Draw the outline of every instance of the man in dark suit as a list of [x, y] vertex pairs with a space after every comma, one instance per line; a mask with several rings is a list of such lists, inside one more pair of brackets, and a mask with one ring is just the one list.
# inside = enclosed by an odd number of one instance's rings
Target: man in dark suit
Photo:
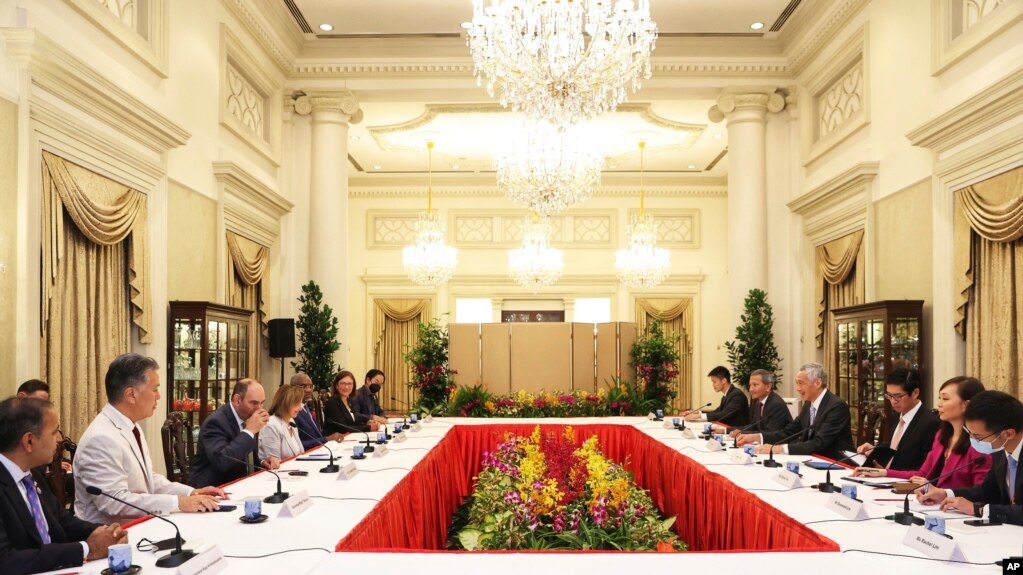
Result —
[[[749, 403], [745, 394], [731, 383], [729, 370], [722, 366], [717, 366], [708, 373], [715, 391], [724, 395], [717, 409], [705, 413], [707, 421], [716, 421], [731, 427], [742, 427], [748, 423], [749, 411]], [[702, 412], [695, 412], [687, 416], [687, 419], [694, 420], [702, 419]]]
[[768, 432], [779, 431], [792, 422], [792, 416], [785, 402], [774, 390], [775, 378], [772, 372], [762, 369], [757, 369], [751, 373], [749, 380], [749, 390], [752, 401], [750, 408], [750, 423], [743, 429], [734, 428], [729, 430], [730, 435], [736, 436], [743, 432]]
[[1023, 449], [1023, 403], [1018, 399], [1001, 391], [984, 391], [973, 397], [965, 411], [965, 429], [969, 434], [972, 448], [980, 453], [991, 455], [992, 464], [981, 485], [970, 488], [951, 490], [932, 488], [925, 494], [919, 489], [916, 496], [921, 503], [932, 504], [941, 502], [941, 510], [954, 510], [986, 520], [1015, 524], [1023, 526], [1023, 475], [1020, 471], [1020, 461]]
[[99, 559], [106, 556], [110, 545], [128, 542], [126, 532], [117, 524], [103, 526], [78, 519], [59, 506], [43, 477], [32, 469], [52, 459], [57, 444], [61, 439], [58, 416], [49, 402], [40, 399], [11, 397], [0, 403], [0, 573], [7, 575], [20, 575], [82, 565], [84, 561]]
[[312, 400], [314, 387], [311, 378], [304, 373], [300, 372], [294, 374], [290, 380], [290, 385], [302, 388], [305, 395], [303, 406], [295, 418], [303, 448], [308, 450], [328, 441], [339, 441], [344, 437], [338, 432], [325, 437], [315, 416], [309, 408], [309, 404]]
[[[919, 372], [914, 369], [899, 368], [891, 372], [886, 378], [886, 397], [892, 407], [894, 413], [888, 418], [887, 427], [888, 431], [883, 439], [896, 454], [888, 460], [873, 460], [877, 466], [898, 470], [918, 470], [930, 451], [940, 422], [937, 416], [929, 409], [924, 408], [920, 400], [921, 388], [921, 380]], [[870, 443], [864, 443], [857, 448], [858, 453], [872, 452], [876, 446]]]
[[370, 420], [383, 425], [388, 423], [385, 411], [379, 403], [377, 396], [385, 382], [385, 373], [375, 368], [368, 371], [366, 375], [364, 385], [357, 390], [353, 396], [352, 403], [352, 412], [367, 416]]
[[[245, 476], [251, 472], [256, 463], [271, 469], [277, 469], [281, 463], [278, 458], [271, 456], [259, 463], [256, 436], [269, 420], [269, 414], [263, 407], [265, 392], [261, 384], [254, 379], [242, 379], [234, 386], [229, 404], [223, 406], [207, 417], [201, 428], [195, 457], [188, 482], [193, 487], [208, 485], [220, 485]], [[250, 467], [241, 461], [253, 462]]]
[[[845, 458], [843, 451], [854, 450], [851, 434], [849, 409], [847, 403], [827, 389], [827, 374], [821, 364], [809, 363], [801, 367], [795, 378], [796, 388], [804, 402], [799, 417], [781, 430], [755, 434], [743, 434], [737, 437], [737, 444], [762, 443], [757, 448], [757, 453], [767, 453], [799, 455], [817, 454], [834, 459]], [[792, 436], [791, 443], [779, 445], [775, 444]]]

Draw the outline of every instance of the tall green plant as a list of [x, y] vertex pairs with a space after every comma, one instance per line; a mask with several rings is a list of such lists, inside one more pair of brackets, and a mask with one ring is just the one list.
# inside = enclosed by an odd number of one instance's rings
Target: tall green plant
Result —
[[419, 392], [414, 408], [430, 413], [442, 413], [446, 410], [449, 396], [455, 387], [452, 377], [456, 372], [448, 365], [448, 329], [434, 318], [428, 323], [418, 323], [418, 343], [404, 355], [404, 359], [410, 365], [412, 372], [412, 379], [408, 384]]
[[302, 303], [301, 313], [296, 324], [299, 331], [300, 347], [298, 351], [299, 362], [290, 362], [293, 368], [309, 375], [316, 389], [329, 389], [333, 377], [340, 369], [334, 361], [334, 353], [341, 347], [338, 338], [338, 321], [329, 305], [323, 304], [321, 290], [315, 282], [311, 281], [302, 287], [302, 295], [297, 299]]
[[664, 334], [660, 321], [655, 320], [648, 325], [646, 332], [633, 344], [630, 353], [637, 380], [643, 384], [644, 401], [649, 405], [651, 410], [664, 409], [677, 394], [670, 384], [677, 377], [680, 357], [678, 346], [681, 339], [680, 335], [669, 336]]
[[774, 372], [777, 382], [781, 375], [779, 371], [781, 359], [773, 340], [773, 309], [767, 301], [767, 292], [757, 289], [751, 289], [745, 301], [744, 312], [741, 316], [741, 324], [737, 327], [735, 340], [726, 342], [728, 360], [732, 367], [733, 381], [748, 390], [750, 373], [757, 369], [764, 369]]

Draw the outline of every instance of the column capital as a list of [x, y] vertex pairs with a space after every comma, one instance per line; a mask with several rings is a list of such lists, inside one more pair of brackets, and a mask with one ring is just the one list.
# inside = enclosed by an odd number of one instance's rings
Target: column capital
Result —
[[358, 123], [362, 118], [362, 112], [355, 94], [349, 90], [326, 92], [313, 92], [302, 95], [294, 99], [294, 109], [297, 114], [318, 116], [323, 113], [343, 115], [348, 123]]
[[754, 89], [741, 91], [726, 91], [719, 96], [715, 105], [708, 110], [708, 118], [715, 123], [721, 122], [735, 112], [751, 112], [765, 118], [768, 112], [777, 113], [785, 109], [786, 103], [785, 97], [775, 89], [759, 90]]

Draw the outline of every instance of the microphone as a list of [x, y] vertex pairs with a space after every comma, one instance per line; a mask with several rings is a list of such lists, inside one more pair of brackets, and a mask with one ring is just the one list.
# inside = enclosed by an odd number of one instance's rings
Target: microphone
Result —
[[[277, 488], [275, 493], [264, 498], [262, 502], [278, 504], [282, 503], [289, 497], [289, 493], [282, 491], [281, 479], [278, 473], [270, 469], [261, 463], [257, 462], [255, 465], [264, 470], [274, 475], [277, 480]], [[249, 462], [234, 457], [221, 452], [219, 456], [244, 464], [248, 466]]]
[[680, 414], [680, 423], [679, 430], [685, 430], [685, 417], [689, 414], [693, 413], [694, 411], [698, 411], [706, 407], [710, 407], [713, 403], [709, 402], [702, 406], [694, 408], [684, 411]]
[[181, 536], [180, 531], [175, 523], [160, 515], [133, 504], [125, 500], [105, 492], [98, 487], [90, 485], [86, 487], [86, 491], [91, 495], [97, 496], [101, 495], [112, 499], [135, 509], [171, 524], [175, 529], [176, 534], [174, 540], [175, 547], [173, 551], [167, 555], [157, 560], [156, 565], [163, 568], [172, 568], [180, 565], [194, 557], [197, 554], [191, 550], [183, 550], [182, 545], [184, 541]]
[[783, 443], [800, 435], [806, 430], [800, 429], [799, 431], [787, 437], [770, 444], [765, 443], [766, 445], [770, 445], [769, 456], [768, 460], [762, 462], [762, 466], [773, 468], [780, 467], [783, 465], [773, 459], [773, 446]]
[[[903, 511], [885, 517], [885, 519], [889, 519], [902, 525], [910, 525], [915, 524], [920, 525], [924, 525], [924, 520], [913, 515], [909, 509], [909, 498], [910, 492], [905, 495]], [[917, 489], [931, 485], [952, 474], [966, 467], [973, 465], [980, 465], [986, 460], [986, 456], [979, 456], [957, 467], [921, 484]]]
[[[390, 400], [403, 404], [411, 413], [412, 407], [408, 402], [399, 399], [392, 395]], [[406, 415], [403, 414], [402, 426], [403, 430], [406, 426]]]
[[327, 419], [326, 421], [343, 428], [354, 432], [363, 433], [366, 437], [366, 445], [364, 451], [367, 453], [371, 453], [375, 451], [375, 448], [372, 446], [369, 434], [366, 432], [359, 429], [342, 423], [331, 419]]
[[300, 433], [304, 433], [308, 437], [312, 439], [324, 447], [330, 456], [330, 463], [319, 471], [322, 473], [336, 473], [340, 471], [340, 467], [334, 462], [334, 455], [332, 451], [325, 443], [318, 438], [310, 434], [301, 428], [292, 420], [289, 425], [297, 429]]
[[[826, 477], [824, 482], [816, 484], [817, 489], [822, 492], [828, 493], [832, 493], [839, 490], [831, 481], [830, 473], [831, 465], [829, 465], [826, 470]], [[856, 453], [834, 462], [834, 464], [840, 464], [851, 460], [861, 453]], [[882, 443], [865, 451], [864, 454], [869, 453], [876, 449], [883, 446], [887, 446], [887, 443]]]

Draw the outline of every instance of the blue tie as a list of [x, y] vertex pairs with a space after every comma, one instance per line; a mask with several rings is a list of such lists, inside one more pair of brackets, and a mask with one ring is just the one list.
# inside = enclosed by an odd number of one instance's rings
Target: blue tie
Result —
[[1010, 502], [1015, 503], [1015, 492], [1018, 466], [1018, 462], [1011, 456], [1007, 456], [1008, 468], [1009, 494]]
[[20, 479], [25, 488], [30, 512], [33, 517], [36, 528], [44, 545], [51, 543], [51, 539], [46, 526], [45, 520], [36, 488], [33, 480], [31, 474], [29, 474]]

